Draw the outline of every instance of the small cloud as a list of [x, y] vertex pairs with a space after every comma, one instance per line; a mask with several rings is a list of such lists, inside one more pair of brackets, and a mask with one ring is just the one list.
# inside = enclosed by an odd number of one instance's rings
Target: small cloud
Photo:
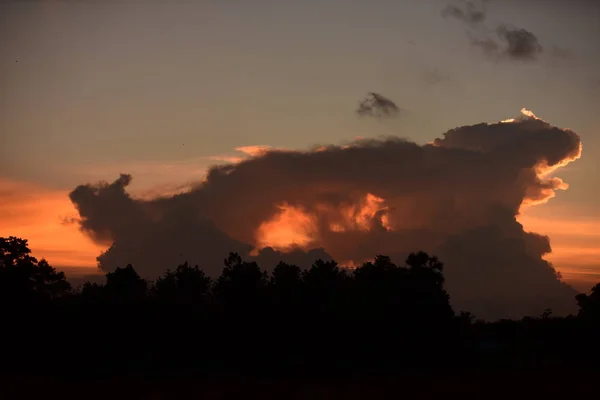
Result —
[[[489, 57], [496, 60], [505, 59], [520, 61], [533, 61], [537, 59], [540, 54], [544, 52], [544, 48], [540, 43], [538, 37], [531, 31], [521, 28], [510, 27], [503, 23], [494, 29], [487, 26], [483, 23], [486, 19], [485, 11], [476, 7], [472, 2], [467, 2], [464, 9], [451, 5], [447, 6], [441, 13], [444, 18], [452, 17], [462, 22], [468, 26], [467, 36], [468, 36], [472, 45], [480, 48]], [[564, 49], [556, 54], [566, 55], [566, 50]]]
[[359, 104], [359, 106], [356, 112], [359, 116], [368, 116], [380, 118], [383, 117], [394, 117], [399, 115], [400, 109], [393, 101], [377, 93], [369, 92], [366, 97]]
[[544, 50], [535, 34], [524, 29], [519, 29], [509, 28], [502, 24], [497, 30], [497, 35], [506, 42], [507, 46], [503, 49], [503, 53], [512, 59], [519, 60], [534, 60]]
[[441, 15], [445, 18], [451, 17], [459, 20], [464, 22], [469, 25], [474, 25], [482, 23], [485, 20], [486, 16], [483, 10], [479, 10], [472, 2], [467, 2], [464, 10], [458, 7], [453, 5], [449, 5], [443, 9]]
[[75, 215], [72, 214], [68, 215], [64, 215], [59, 217], [59, 221], [61, 225], [66, 226], [78, 224], [80, 223], [80, 218]]

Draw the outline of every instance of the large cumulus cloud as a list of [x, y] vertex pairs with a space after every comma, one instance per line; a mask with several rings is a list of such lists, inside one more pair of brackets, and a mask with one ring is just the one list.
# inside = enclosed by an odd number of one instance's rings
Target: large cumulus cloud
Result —
[[[545, 175], [548, 171], [578, 157], [581, 150], [580, 138], [572, 131], [554, 127], [525, 111], [524, 117], [499, 123], [465, 126], [450, 130], [429, 144], [422, 146], [404, 139], [359, 140], [348, 146], [331, 146], [312, 151], [269, 151], [234, 165], [216, 166], [210, 169], [205, 180], [186, 193], [150, 200], [133, 199], [125, 191], [131, 177], [124, 175], [111, 184], [81, 185], [70, 194], [79, 211], [82, 229], [97, 239], [114, 243], [99, 259], [100, 266], [107, 271], [131, 262], [146, 276], [155, 276], [180, 261], [197, 262], [213, 275], [220, 271], [223, 259], [229, 251], [252, 255], [265, 267], [272, 267], [281, 258], [307, 267], [315, 258], [332, 256], [339, 261], [359, 263], [381, 253], [391, 255], [400, 263], [407, 253], [421, 249], [439, 256], [446, 264], [447, 286], [456, 309], [473, 311], [478, 316], [492, 318], [538, 314], [548, 306], [559, 312], [572, 311], [574, 290], [560, 282], [552, 266], [541, 258], [551, 250], [548, 238], [524, 231], [516, 218], [523, 203], [543, 202], [567, 186], [560, 179]], [[276, 248], [260, 250], [264, 245]]]

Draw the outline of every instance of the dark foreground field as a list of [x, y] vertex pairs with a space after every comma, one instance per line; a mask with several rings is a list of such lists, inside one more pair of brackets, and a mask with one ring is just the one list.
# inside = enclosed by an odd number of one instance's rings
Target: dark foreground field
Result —
[[143, 380], [104, 380], [80, 382], [60, 380], [50, 380], [37, 378], [2, 380], [0, 396], [6, 399], [50, 398], [55, 399], [106, 399], [110, 400], [125, 399], [135, 400], [190, 399], [343, 399], [437, 399], [443, 398], [462, 399], [534, 399], [585, 396], [597, 395], [599, 388], [598, 373], [577, 374], [541, 373], [503, 373], [482, 375], [433, 377], [372, 379], [361, 381], [232, 381], [207, 382], [190, 380], [147, 381]]
[[184, 264], [153, 283], [143, 280], [130, 265], [107, 274], [105, 284], [88, 284], [79, 290], [73, 290], [63, 276], [45, 263], [30, 256], [26, 241], [13, 237], [0, 240], [0, 319], [3, 329], [0, 335], [0, 400], [7, 399], [229, 399], [368, 399], [391, 398], [416, 399], [521, 399], [555, 399], [559, 396], [597, 398], [600, 385], [600, 283], [588, 294], [577, 294], [578, 315], [555, 316], [549, 308], [536, 317], [488, 322], [476, 319], [471, 313], [453, 310], [444, 286], [443, 263], [423, 252], [409, 254], [405, 266], [397, 266], [385, 255], [350, 272], [331, 262], [317, 261], [308, 271], [280, 262], [270, 274], [232, 252], [226, 262], [221, 276], [214, 282], [199, 268]]

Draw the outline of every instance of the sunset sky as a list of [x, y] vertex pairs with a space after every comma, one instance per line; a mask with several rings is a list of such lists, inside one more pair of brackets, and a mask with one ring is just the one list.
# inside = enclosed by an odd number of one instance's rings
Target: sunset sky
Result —
[[[525, 29], [535, 35], [544, 49], [532, 60], [491, 57], [471, 41], [468, 31], [478, 30], [459, 18], [441, 16], [447, 5], [464, 6], [462, 2], [402, 0], [243, 1], [217, 0], [155, 2], [132, 1], [3, 1], [0, 8], [0, 235], [27, 237], [35, 256], [46, 257], [53, 266], [87, 274], [96, 267], [96, 258], [111, 242], [94, 241], [79, 231], [78, 214], [67, 195], [80, 184], [117, 180], [121, 172], [134, 176], [128, 192], [143, 199], [173, 193], [203, 179], [209, 165], [240, 161], [267, 146], [278, 149], [307, 150], [322, 145], [342, 145], [355, 139], [396, 135], [423, 145], [456, 127], [495, 122], [518, 116], [524, 106], [551, 125], [576, 131], [583, 144], [582, 158], [555, 172], [570, 187], [545, 204], [525, 208], [519, 219], [526, 230], [549, 236], [553, 251], [547, 258], [573, 287], [584, 291], [600, 280], [600, 219], [598, 174], [600, 160], [600, 2], [589, 0], [490, 0], [483, 3], [488, 29], [503, 25]], [[358, 118], [354, 113], [359, 100], [372, 90], [392, 99], [403, 110], [398, 118], [382, 119]]]

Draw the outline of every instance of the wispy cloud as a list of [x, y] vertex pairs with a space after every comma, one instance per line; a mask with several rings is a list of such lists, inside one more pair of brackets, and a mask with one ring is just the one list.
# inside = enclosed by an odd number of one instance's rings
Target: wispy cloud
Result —
[[400, 108], [391, 100], [375, 92], [369, 92], [365, 98], [360, 101], [358, 109], [356, 110], [356, 114], [362, 117], [366, 116], [380, 118], [384, 118], [397, 117], [400, 113]]
[[441, 13], [442, 17], [447, 18], [453, 18], [460, 21], [466, 25], [468, 29], [467, 34], [472, 45], [480, 48], [487, 56], [497, 60], [505, 59], [519, 61], [534, 61], [544, 52], [544, 48], [540, 43], [538, 37], [531, 31], [521, 28], [514, 27], [508, 24], [502, 23], [495, 28], [488, 27], [485, 22], [487, 18], [485, 6], [485, 2], [479, 2], [479, 6], [476, 2], [466, 1], [464, 8], [458, 7], [454, 5], [449, 5], [444, 8]]

